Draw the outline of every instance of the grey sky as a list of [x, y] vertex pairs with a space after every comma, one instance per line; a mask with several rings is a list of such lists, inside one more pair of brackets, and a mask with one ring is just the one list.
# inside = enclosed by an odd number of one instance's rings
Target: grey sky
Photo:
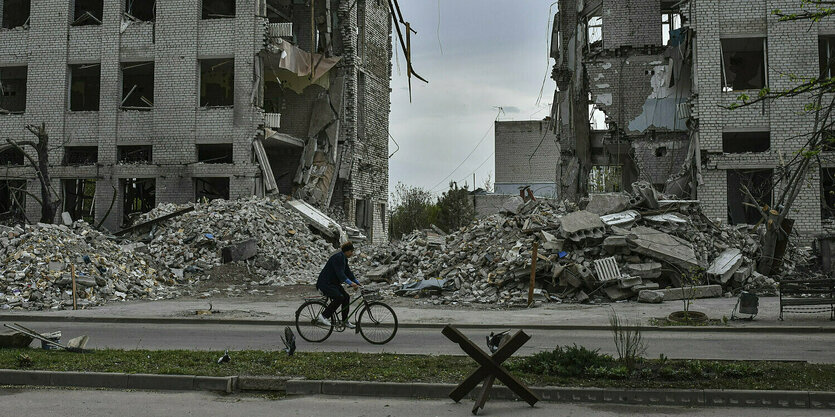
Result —
[[[413, 103], [409, 103], [408, 91], [403, 52], [398, 43], [399, 66], [393, 61], [391, 133], [401, 148], [390, 160], [390, 190], [399, 182], [430, 189], [451, 173], [485, 136], [484, 141], [449, 180], [465, 180], [472, 187], [472, 172], [476, 173], [477, 186], [481, 186], [488, 174], [494, 178], [494, 145], [492, 124], [498, 113], [497, 106], [505, 109], [499, 120], [517, 120], [540, 119], [547, 116], [556, 86], [548, 77], [540, 106], [535, 105], [544, 76], [550, 72], [547, 49], [551, 0], [399, 0], [404, 16], [419, 33], [411, 38], [414, 70], [431, 83], [427, 84], [413, 78]], [[449, 181], [445, 180], [432, 191], [443, 192]], [[439, 4], [440, 8], [440, 46], [438, 40]], [[391, 152], [398, 148], [390, 141]]]

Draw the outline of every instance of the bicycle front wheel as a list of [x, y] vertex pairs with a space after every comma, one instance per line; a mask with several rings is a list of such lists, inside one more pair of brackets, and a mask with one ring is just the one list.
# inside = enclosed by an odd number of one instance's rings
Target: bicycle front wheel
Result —
[[333, 330], [333, 325], [327, 326], [318, 322], [317, 319], [321, 313], [325, 310], [326, 304], [322, 301], [308, 301], [302, 304], [297, 310], [295, 314], [295, 326], [300, 336], [306, 341], [316, 343], [322, 342], [330, 336]]
[[358, 320], [358, 325], [359, 331], [363, 338], [370, 343], [375, 344], [384, 344], [393, 339], [397, 331], [398, 325], [397, 317], [392, 308], [385, 304], [380, 302], [373, 302], [367, 304], [360, 312]]

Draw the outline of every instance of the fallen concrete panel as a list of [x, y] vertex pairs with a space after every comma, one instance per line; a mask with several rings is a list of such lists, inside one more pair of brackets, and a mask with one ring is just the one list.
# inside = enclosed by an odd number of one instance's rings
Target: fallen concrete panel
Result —
[[597, 238], [602, 239], [605, 234], [605, 225], [601, 220], [599, 216], [593, 213], [586, 211], [578, 211], [566, 215], [561, 218], [562, 233], [564, 237], [568, 238], [574, 241], [580, 241], [589, 238]]
[[654, 262], [649, 263], [631, 264], [627, 264], [625, 268], [625, 272], [630, 275], [639, 277], [643, 279], [656, 279], [660, 277], [662, 272], [662, 264]]
[[585, 210], [600, 215], [607, 215], [607, 214], [620, 212], [627, 209], [629, 205], [630, 197], [628, 194], [618, 193], [604, 193], [600, 194], [593, 194], [590, 196], [590, 200]]
[[664, 294], [664, 301], [682, 300], [692, 298], [696, 299], [701, 298], [713, 298], [722, 296], [723, 293], [721, 285], [707, 285], [703, 286], [686, 287], [678, 288], [673, 288], [653, 290]]
[[346, 240], [345, 234], [340, 225], [335, 221], [311, 205], [302, 200], [295, 199], [287, 202], [286, 205], [300, 214], [306, 219], [311, 226], [330, 237], [335, 238], [340, 238], [340, 241]]
[[721, 253], [713, 262], [707, 271], [708, 278], [723, 284], [727, 283], [733, 276], [735, 272], [739, 269], [742, 264], [743, 260], [742, 254], [740, 250], [736, 248], [731, 248]]
[[222, 258], [222, 262], [225, 263], [243, 261], [253, 258], [257, 255], [258, 247], [256, 239], [249, 239], [244, 241], [222, 248], [221, 252]]
[[601, 221], [607, 225], [612, 226], [625, 226], [630, 225], [641, 218], [640, 214], [634, 210], [628, 210], [622, 212], [601, 216]]
[[630, 250], [658, 260], [664, 261], [682, 268], [686, 271], [700, 267], [693, 248], [687, 243], [668, 234], [651, 228], [639, 226], [632, 229], [631, 233], [627, 236], [627, 240]]

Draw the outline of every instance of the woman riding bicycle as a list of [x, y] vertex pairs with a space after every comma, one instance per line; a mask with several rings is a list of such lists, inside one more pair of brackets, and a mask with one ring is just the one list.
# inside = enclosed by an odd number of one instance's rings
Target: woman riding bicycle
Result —
[[348, 318], [350, 302], [350, 296], [345, 290], [342, 285], [344, 283], [349, 285], [356, 290], [360, 285], [358, 281], [350, 269], [348, 264], [348, 260], [354, 253], [354, 247], [351, 242], [347, 242], [341, 245], [341, 250], [331, 256], [318, 277], [316, 288], [331, 300], [330, 304], [327, 307], [317, 318], [317, 322], [327, 326], [332, 325], [330, 320], [338, 307], [342, 305], [342, 320], [347, 328], [352, 329], [356, 327], [353, 323], [348, 322]]

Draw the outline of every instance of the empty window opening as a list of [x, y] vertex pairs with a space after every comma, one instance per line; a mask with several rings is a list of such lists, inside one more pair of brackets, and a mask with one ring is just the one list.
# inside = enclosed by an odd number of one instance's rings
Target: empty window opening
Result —
[[28, 67], [24, 66], [16, 67], [0, 67], [0, 114], [7, 113], [17, 114], [25, 112], [26, 106], [27, 79], [28, 77]]
[[359, 92], [357, 99], [357, 135], [360, 140], [366, 139], [367, 112], [366, 109], [367, 106], [366, 101], [366, 74], [360, 71], [358, 74], [358, 78], [357, 87]]
[[[284, 96], [284, 89], [276, 77], [272, 75], [268, 75], [265, 79], [264, 84], [264, 89], [263, 108], [266, 113], [282, 113], [285, 99]], [[275, 74], [271, 72], [267, 74]]]
[[225, 59], [208, 59], [200, 61], [200, 105], [203, 107], [226, 106], [232, 106], [234, 102], [234, 60], [230, 58]]
[[228, 177], [218, 177], [216, 178], [194, 178], [195, 190], [195, 197], [197, 201], [221, 199], [229, 200], [230, 180]]
[[727, 170], [727, 179], [728, 221], [731, 225], [741, 224], [756, 224], [762, 220], [760, 209], [743, 203], [753, 204], [745, 194], [743, 186], [747, 188], [756, 200], [756, 204], [760, 206], [772, 206], [772, 183], [773, 169], [753, 169], [751, 170]]
[[197, 152], [198, 162], [218, 164], [225, 163], [233, 164], [233, 148], [232, 144], [199, 144], [197, 147]]
[[156, 7], [155, 9], [156, 1], [154, 0], [128, 0], [125, 4], [125, 13], [132, 17], [141, 21], [155, 21]]
[[99, 111], [99, 106], [100, 90], [101, 82], [100, 69], [101, 65], [97, 63], [94, 64], [70, 65], [70, 111]]
[[828, 152], [835, 151], [835, 130], [822, 130], [820, 140], [820, 145], [819, 147], [821, 151]]
[[95, 165], [97, 162], [98, 150], [96, 146], [69, 146], [65, 148], [63, 165]]
[[270, 23], [293, 23], [293, 6], [291, 2], [284, 0], [266, 0], [266, 15]]
[[24, 160], [25, 158], [23, 152], [16, 148], [10, 145], [0, 145], [0, 166], [20, 166], [24, 165]]
[[0, 7], [0, 13], [2, 13], [2, 28], [10, 29], [18, 27], [28, 27], [30, 18], [30, 0], [0, 0], [2, 3], [2, 7]]
[[603, 45], [603, 24], [602, 17], [598, 16], [593, 16], [585, 19], [587, 35], [586, 44], [588, 50], [601, 48]]
[[63, 211], [68, 212], [74, 221], [81, 219], [88, 223], [94, 223], [95, 207], [96, 179], [67, 179], [63, 181]]
[[602, 193], [619, 192], [623, 190], [622, 183], [622, 166], [618, 165], [603, 165], [599, 166], [593, 166], [589, 174], [589, 193]]
[[76, 26], [89, 25], [102, 25], [103, 7], [103, 0], [75, 0], [74, 15], [72, 25]]
[[0, 180], [0, 219], [7, 218], [23, 218], [25, 211], [26, 185], [26, 181], [22, 180]]
[[152, 145], [132, 145], [128, 146], [117, 146], [118, 159], [120, 163], [133, 164], [146, 164], [152, 162]]
[[821, 217], [824, 219], [835, 219], [835, 168], [822, 168], [820, 177], [821, 189]]
[[133, 62], [133, 63], [122, 63], [122, 96], [121, 107], [125, 109], [148, 110], [153, 108], [154, 92], [154, 62]]
[[123, 220], [126, 225], [131, 225], [133, 221], [139, 214], [148, 212], [155, 207], [155, 178], [129, 178], [121, 180], [123, 199]]
[[357, 199], [356, 202], [355, 221], [355, 225], [359, 228], [367, 231], [373, 224], [373, 216], [374, 206], [369, 199]]
[[770, 132], [723, 132], [723, 153], [729, 153], [765, 152], [769, 150], [770, 146]]
[[[662, 39], [663, 45], [667, 45], [673, 36], [672, 32], [677, 30], [681, 28], [681, 15], [678, 13], [662, 13]], [[674, 43], [675, 46], [678, 43]]]
[[721, 40], [722, 58], [721, 64], [722, 68], [722, 81], [723, 91], [734, 91], [752, 89], [763, 89], [767, 84], [767, 39], [762, 37], [754, 38], [730, 38]]
[[202, 19], [234, 18], [236, 13], [236, 0], [202, 0]]
[[829, 36], [823, 36], [819, 38], [819, 54], [820, 76], [826, 78], [831, 78], [835, 73], [834, 68], [835, 70], [835, 35], [831, 35]]
[[667, 147], [659, 147], [655, 149], [655, 156], [658, 157], [663, 157], [667, 155]]

